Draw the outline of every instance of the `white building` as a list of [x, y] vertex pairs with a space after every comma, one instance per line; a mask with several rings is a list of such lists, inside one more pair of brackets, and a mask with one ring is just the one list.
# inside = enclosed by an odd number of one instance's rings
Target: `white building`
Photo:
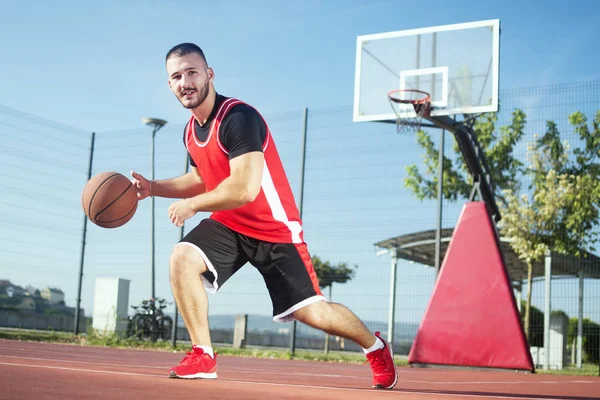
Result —
[[122, 278], [96, 278], [95, 289], [93, 313], [93, 327], [97, 332], [101, 334], [117, 332], [126, 332], [128, 321], [129, 293], [130, 281]]
[[65, 303], [64, 302], [64, 293], [62, 290], [55, 288], [49, 288], [49, 287], [42, 290], [41, 291], [41, 297], [47, 300], [51, 304], [57, 304], [61, 302]]

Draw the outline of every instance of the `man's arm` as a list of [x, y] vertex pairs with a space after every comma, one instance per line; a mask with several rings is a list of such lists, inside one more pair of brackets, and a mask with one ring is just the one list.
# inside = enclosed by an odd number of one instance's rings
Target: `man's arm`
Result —
[[[152, 196], [168, 198], [187, 198], [195, 196], [206, 191], [204, 183], [190, 154], [188, 154], [191, 171], [178, 177], [162, 180], [148, 181], [148, 195]], [[189, 121], [185, 126], [182, 137], [184, 145], [186, 141], [186, 134], [189, 123]]]
[[196, 196], [189, 199], [191, 208], [196, 212], [225, 210], [238, 208], [255, 200], [259, 193], [261, 188], [264, 163], [264, 153], [256, 151], [243, 154], [230, 160], [230, 176], [225, 179], [213, 190]]
[[186, 174], [173, 178], [162, 180], [158, 180], [150, 181], [149, 187], [150, 195], [152, 196], [168, 198], [189, 198], [205, 192], [205, 186], [200, 175], [197, 170], [197, 168], [192, 166], [191, 171]]
[[196, 167], [192, 167], [192, 171], [188, 173], [175, 178], [151, 181], [134, 171], [130, 171], [133, 177], [132, 182], [138, 192], [138, 201], [150, 196], [154, 196], [172, 198], [185, 198], [192, 197], [200, 193], [206, 192], [205, 186], [199, 173]]

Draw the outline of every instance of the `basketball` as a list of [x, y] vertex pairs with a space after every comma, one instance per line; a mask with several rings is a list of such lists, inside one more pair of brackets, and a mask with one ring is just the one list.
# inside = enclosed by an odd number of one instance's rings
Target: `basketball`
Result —
[[92, 223], [104, 228], [114, 228], [122, 226], [132, 218], [137, 210], [138, 202], [136, 189], [127, 177], [117, 172], [101, 172], [91, 178], [86, 184], [83, 190], [82, 197], [82, 206], [85, 214]]

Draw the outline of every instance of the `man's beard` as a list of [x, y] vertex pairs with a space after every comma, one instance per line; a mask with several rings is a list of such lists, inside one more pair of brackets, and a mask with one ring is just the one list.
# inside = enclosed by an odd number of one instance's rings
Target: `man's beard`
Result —
[[198, 95], [196, 99], [190, 103], [186, 104], [184, 104], [183, 100], [184, 99], [180, 98], [179, 99], [183, 106], [187, 109], [194, 109], [200, 106], [204, 101], [207, 97], [209, 92], [209, 81], [207, 80], [203, 87], [202, 87], [197, 91]]

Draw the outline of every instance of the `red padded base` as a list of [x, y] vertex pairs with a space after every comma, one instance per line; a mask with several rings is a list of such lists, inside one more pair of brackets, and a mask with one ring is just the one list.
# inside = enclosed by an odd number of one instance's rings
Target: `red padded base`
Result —
[[534, 367], [528, 344], [523, 330], [493, 223], [483, 202], [470, 202], [464, 206], [443, 262], [433, 293], [409, 355], [409, 363], [432, 364], [473, 367], [512, 369], [533, 371]]

